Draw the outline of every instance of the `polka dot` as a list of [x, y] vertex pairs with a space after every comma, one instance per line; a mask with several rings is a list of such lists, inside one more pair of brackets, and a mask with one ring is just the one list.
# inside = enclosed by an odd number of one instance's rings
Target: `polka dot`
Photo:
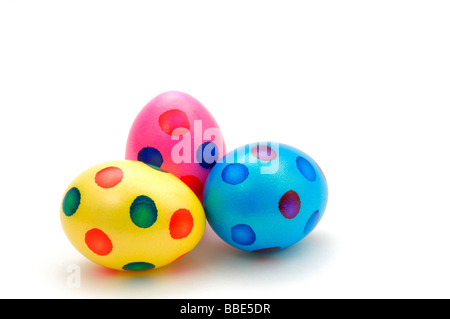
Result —
[[196, 155], [196, 159], [200, 166], [206, 169], [209, 169], [213, 167], [218, 159], [219, 155], [219, 151], [217, 146], [212, 142], [204, 142], [197, 150]]
[[63, 211], [66, 216], [72, 216], [77, 210], [80, 204], [81, 196], [80, 192], [77, 187], [72, 187], [66, 194], [63, 200]]
[[290, 190], [283, 195], [279, 201], [279, 209], [283, 216], [288, 219], [292, 219], [292, 218], [296, 217], [300, 210], [301, 203], [300, 199], [298, 195], [295, 191], [291, 190]]
[[130, 217], [133, 223], [137, 226], [141, 228], [147, 228], [151, 226], [156, 222], [157, 218], [157, 209], [155, 204], [153, 200], [145, 195], [141, 195], [136, 198], [133, 202], [130, 207]]
[[150, 147], [143, 147], [139, 152], [137, 158], [137, 160], [151, 165], [159, 167], [161, 166], [163, 162], [163, 158], [161, 154], [156, 148]]
[[111, 252], [113, 248], [112, 243], [109, 237], [102, 231], [96, 228], [94, 228], [85, 233], [85, 242], [89, 249], [96, 254], [102, 256], [106, 256]]
[[316, 180], [316, 173], [314, 169], [311, 164], [307, 160], [302, 157], [298, 156], [296, 160], [297, 167], [300, 172], [307, 180], [312, 182]]
[[[151, 165], [152, 164], [147, 164], [149, 167], [155, 170], [165, 173], [167, 173], [167, 171], [157, 166]], [[146, 164], [145, 162], [144, 164]]]
[[174, 262], [182, 258], [183, 257], [189, 253], [187, 252], [179, 256], [175, 259], [171, 262]]
[[256, 239], [256, 236], [253, 230], [250, 226], [243, 224], [239, 224], [234, 226], [231, 228], [231, 237], [234, 242], [241, 245], [250, 245], [254, 243]]
[[319, 222], [320, 219], [320, 215], [319, 211], [315, 211], [311, 216], [307, 222], [304, 229], [303, 233], [306, 235], [307, 235], [316, 227]]
[[266, 253], [280, 250], [282, 248], [278, 247], [268, 247], [270, 248], [266, 248], [255, 250], [252, 252], [262, 253]]
[[196, 195], [196, 196], [200, 198], [202, 196], [203, 192], [203, 185], [201, 181], [196, 177], [192, 175], [188, 175], [180, 177], [181, 181], [183, 181]]
[[276, 159], [277, 158], [277, 154], [270, 146], [264, 145], [255, 145], [251, 150], [251, 154], [255, 157], [263, 161], [271, 161]]
[[116, 167], [107, 167], [98, 172], [97, 173], [95, 177], [95, 181], [98, 186], [106, 189], [111, 188], [115, 186], [121, 182], [123, 178], [123, 172], [120, 168]]
[[173, 239], [181, 239], [187, 237], [191, 233], [193, 226], [193, 218], [189, 210], [185, 209], [179, 209], [172, 215], [169, 226], [170, 234]]
[[226, 166], [223, 170], [221, 176], [223, 181], [229, 184], [236, 185], [241, 183], [246, 180], [249, 174], [248, 168], [244, 165], [239, 163], [234, 163]]
[[147, 270], [155, 268], [155, 265], [151, 264], [153, 263], [143, 262], [133, 262], [127, 264], [122, 267], [123, 270], [136, 271], [140, 271]]
[[159, 124], [162, 131], [169, 135], [180, 136], [184, 134], [189, 131], [190, 127], [189, 121], [187, 115], [181, 110], [174, 109], [164, 112], [159, 118]]

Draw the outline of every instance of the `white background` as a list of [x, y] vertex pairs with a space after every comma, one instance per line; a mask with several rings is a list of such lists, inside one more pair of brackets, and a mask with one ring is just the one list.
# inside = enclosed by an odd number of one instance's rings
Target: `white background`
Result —
[[[450, 298], [450, 216], [449, 201], [450, 153], [449, 149], [450, 67], [450, 5], [448, 1], [168, 1], [0, 1], [0, 125], [1, 141], [0, 202], [0, 297], [7, 298], [433, 298]], [[180, 90], [192, 95], [207, 107], [220, 125], [229, 150], [250, 142], [270, 140], [292, 145], [311, 155], [323, 168], [329, 183], [329, 203], [323, 219], [312, 235], [284, 251], [262, 256], [248, 255], [225, 244], [208, 229], [200, 244], [190, 254], [170, 266], [141, 274], [118, 274], [89, 262], [72, 247], [60, 227], [59, 210], [65, 188], [79, 173], [98, 163], [123, 158], [128, 131], [139, 110], [154, 96], [168, 90]], [[73, 263], [81, 268], [81, 289], [67, 286], [68, 269]]]

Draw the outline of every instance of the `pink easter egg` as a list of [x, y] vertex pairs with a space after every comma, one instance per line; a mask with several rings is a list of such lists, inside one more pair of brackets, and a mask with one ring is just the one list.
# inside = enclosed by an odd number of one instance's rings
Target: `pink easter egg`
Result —
[[223, 157], [226, 151], [222, 134], [214, 118], [204, 106], [194, 98], [186, 93], [175, 91], [170, 91], [161, 94], [152, 99], [140, 112], [136, 117], [129, 133], [126, 149], [126, 160], [138, 160], [162, 169], [175, 175], [191, 188], [202, 202], [204, 183], [211, 169], [219, 159]]

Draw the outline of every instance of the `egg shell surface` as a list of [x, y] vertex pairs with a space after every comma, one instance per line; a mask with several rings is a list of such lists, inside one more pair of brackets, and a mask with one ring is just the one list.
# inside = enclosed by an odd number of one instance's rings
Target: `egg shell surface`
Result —
[[160, 169], [138, 161], [120, 160], [100, 164], [87, 169], [72, 181], [66, 191], [61, 204], [60, 215], [62, 226], [69, 240], [78, 251], [93, 262], [116, 270], [143, 270], [161, 267], [176, 260], [193, 249], [200, 240], [204, 232], [206, 221], [203, 207], [196, 195], [182, 182], [175, 176]]
[[212, 167], [225, 153], [225, 146], [223, 136], [217, 123], [211, 114], [201, 103], [191, 96], [185, 93], [177, 91], [169, 91], [161, 94], [152, 99], [139, 113], [135, 119], [130, 130], [126, 147], [125, 159], [136, 160], [160, 167], [178, 177], [191, 188], [202, 201], [204, 183]]
[[221, 161], [216, 164], [209, 175], [205, 185], [204, 196], [204, 205], [207, 219], [212, 228], [224, 241], [241, 250], [259, 252], [267, 252], [286, 248], [298, 242], [312, 231], [317, 225], [323, 216], [328, 198], [328, 189], [326, 180], [322, 171], [313, 159], [302, 151], [288, 145], [268, 142], [245, 145], [228, 153]]

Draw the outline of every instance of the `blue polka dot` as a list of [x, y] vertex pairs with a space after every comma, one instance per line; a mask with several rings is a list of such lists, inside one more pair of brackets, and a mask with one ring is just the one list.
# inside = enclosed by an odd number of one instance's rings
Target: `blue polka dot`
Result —
[[314, 169], [311, 164], [307, 160], [302, 157], [298, 156], [296, 160], [297, 167], [300, 172], [307, 180], [312, 182], [316, 180], [316, 173]]
[[158, 167], [160, 167], [161, 166], [163, 162], [163, 158], [161, 154], [156, 148], [150, 147], [144, 147], [139, 151], [137, 159], [142, 162]]
[[320, 218], [320, 214], [319, 211], [315, 211], [311, 216], [307, 222], [304, 229], [304, 234], [307, 235], [316, 227], [319, 222]]
[[230, 164], [225, 167], [222, 172], [221, 176], [223, 181], [229, 184], [236, 185], [241, 183], [246, 180], [249, 174], [248, 168], [245, 165], [237, 163], [233, 163], [235, 164]]
[[256, 236], [253, 230], [250, 226], [243, 224], [239, 224], [234, 226], [231, 228], [231, 237], [234, 242], [241, 245], [250, 245], [254, 243], [256, 239]]
[[219, 152], [217, 146], [212, 142], [204, 142], [197, 150], [196, 155], [196, 159], [200, 166], [206, 169], [209, 169], [213, 167], [218, 159], [219, 155]]

